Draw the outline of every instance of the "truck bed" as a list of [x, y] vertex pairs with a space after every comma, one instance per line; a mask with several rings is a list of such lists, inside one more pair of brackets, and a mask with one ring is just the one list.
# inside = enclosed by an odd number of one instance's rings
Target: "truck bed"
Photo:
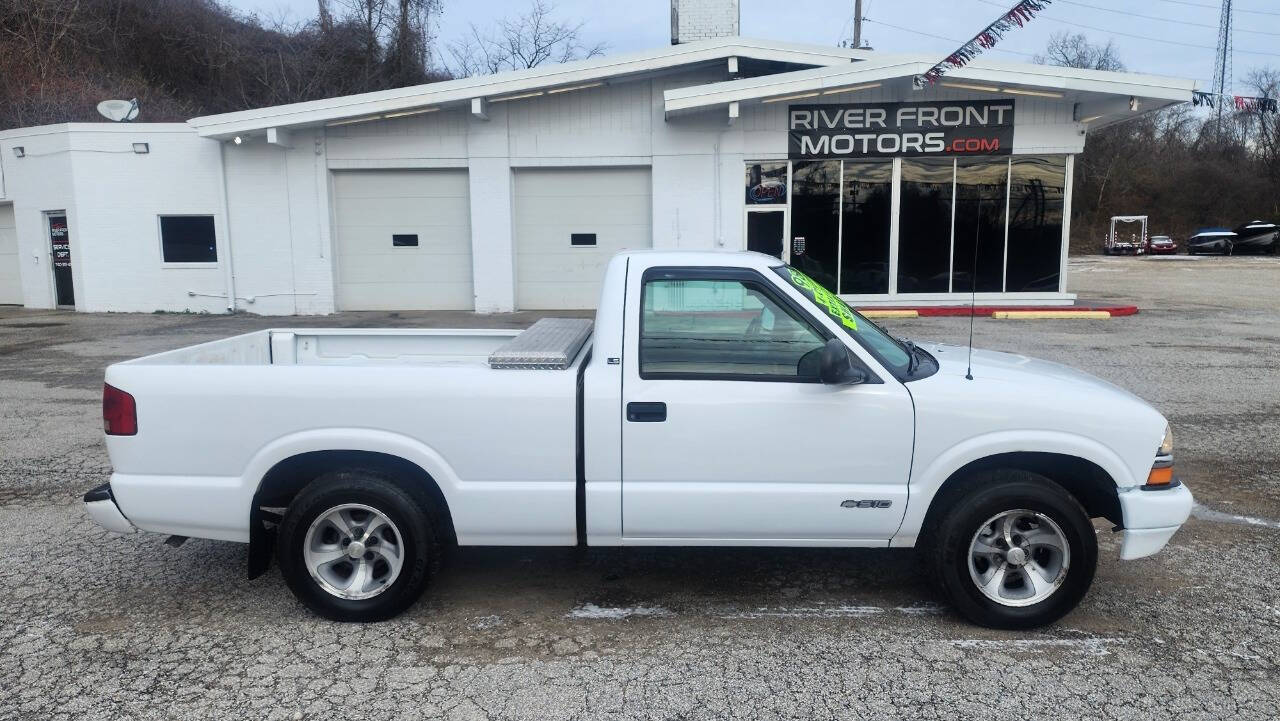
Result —
[[585, 336], [564, 365], [521, 370], [495, 370], [489, 357], [522, 334], [520, 330], [362, 329], [278, 329], [259, 331], [112, 365], [106, 371], [106, 382], [136, 397], [138, 435], [106, 437], [113, 466], [112, 489], [129, 519], [142, 530], [229, 540], [247, 541], [251, 501], [259, 480], [278, 462], [301, 453], [333, 450], [383, 453], [411, 461], [426, 470], [444, 490], [462, 543], [507, 545], [571, 544], [575, 541], [576, 417], [578, 371], [587, 354]]
[[274, 329], [254, 332], [127, 361], [126, 364], [159, 365], [330, 365], [346, 366], [397, 365], [468, 366], [510, 369], [564, 370], [572, 364], [590, 335], [591, 322], [586, 320], [547, 318], [539, 321], [527, 330], [503, 329]]
[[485, 367], [490, 354], [518, 336], [520, 330], [458, 329], [273, 329], [253, 332], [127, 361], [124, 365], [471, 365]]

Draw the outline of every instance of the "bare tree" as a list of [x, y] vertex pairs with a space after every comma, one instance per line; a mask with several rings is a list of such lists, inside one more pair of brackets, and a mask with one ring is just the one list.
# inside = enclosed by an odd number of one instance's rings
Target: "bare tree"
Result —
[[503, 18], [492, 28], [483, 30], [472, 24], [468, 36], [448, 45], [448, 69], [454, 76], [467, 76], [536, 67], [546, 62], [559, 63], [602, 55], [607, 48], [605, 43], [586, 45], [581, 38], [582, 23], [573, 24], [554, 18], [555, 6], [543, 0], [535, 0], [528, 11], [514, 18]]
[[332, 30], [334, 25], [332, 12], [330, 6], [330, 0], [317, 0], [317, 9], [318, 13], [317, 20], [320, 29], [327, 32]]
[[1123, 71], [1125, 67], [1113, 42], [1110, 38], [1105, 45], [1092, 44], [1084, 33], [1055, 32], [1050, 38], [1045, 53], [1034, 56], [1033, 61], [1038, 64], [1108, 71]]
[[[1268, 177], [1274, 180], [1280, 179], [1280, 113], [1274, 112], [1274, 107], [1255, 106], [1246, 108], [1239, 113], [1247, 140], [1254, 147], [1258, 158], [1266, 169]], [[1280, 70], [1270, 67], [1252, 70], [1247, 77], [1246, 84], [1259, 96], [1280, 103]]]

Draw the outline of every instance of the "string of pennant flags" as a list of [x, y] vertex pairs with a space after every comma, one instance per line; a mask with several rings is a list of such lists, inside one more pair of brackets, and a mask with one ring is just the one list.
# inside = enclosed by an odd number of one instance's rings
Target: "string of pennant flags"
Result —
[[1280, 100], [1274, 98], [1220, 94], [1198, 91], [1193, 91], [1192, 96], [1193, 106], [1206, 106], [1210, 108], [1217, 108], [1220, 102], [1223, 108], [1233, 107], [1237, 110], [1246, 112], [1269, 113], [1275, 113], [1280, 112]]
[[[984, 51], [992, 48], [1011, 30], [1023, 27], [1050, 4], [1053, 0], [1020, 0], [1019, 2], [972, 38], [925, 72], [913, 78], [913, 84], [918, 89], [937, 82], [949, 71], [964, 67]], [[1192, 103], [1196, 106], [1232, 108], [1244, 112], [1267, 113], [1280, 113], [1280, 99], [1274, 98], [1220, 94], [1193, 90]]]
[[938, 81], [947, 71], [964, 67], [985, 50], [993, 48], [1006, 33], [1014, 29], [1023, 27], [1053, 0], [1022, 0], [972, 38], [926, 72], [912, 79], [917, 90]]

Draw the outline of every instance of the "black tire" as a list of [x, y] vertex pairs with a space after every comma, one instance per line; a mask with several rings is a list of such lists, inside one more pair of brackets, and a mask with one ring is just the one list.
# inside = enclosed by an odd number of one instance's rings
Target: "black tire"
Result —
[[[1097, 559], [1096, 535], [1088, 515], [1078, 501], [1061, 487], [1044, 477], [1029, 473], [996, 471], [969, 478], [964, 485], [975, 490], [954, 494], [940, 500], [946, 509], [931, 530], [929, 552], [935, 577], [940, 579], [944, 591], [957, 611], [972, 622], [987, 627], [1006, 629], [1023, 629], [1045, 625], [1062, 617], [1076, 606], [1088, 590], [1095, 575]], [[1056, 523], [1068, 542], [1070, 557], [1061, 584], [1044, 599], [1032, 605], [1020, 606], [1003, 605], [982, 593], [970, 572], [970, 544], [988, 519], [1014, 509], [1024, 509], [1043, 514]]]
[[[285, 581], [299, 601], [316, 613], [331, 620], [345, 622], [371, 622], [385, 620], [397, 615], [413, 604], [426, 588], [437, 544], [430, 514], [420, 502], [381, 472], [367, 469], [344, 469], [321, 475], [301, 491], [290, 504], [280, 525], [276, 544], [277, 560]], [[343, 598], [329, 591], [313, 576], [304, 559], [304, 546], [308, 530], [319, 517], [336, 507], [351, 503], [364, 505], [377, 510], [393, 523], [398, 535], [403, 560], [398, 575], [385, 587], [369, 598], [355, 599]]]

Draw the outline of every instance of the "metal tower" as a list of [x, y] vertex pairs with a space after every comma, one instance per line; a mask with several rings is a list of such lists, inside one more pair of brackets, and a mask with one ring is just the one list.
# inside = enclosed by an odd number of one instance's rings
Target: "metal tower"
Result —
[[1223, 109], [1227, 95], [1231, 94], [1233, 84], [1232, 73], [1233, 36], [1232, 29], [1232, 0], [1222, 0], [1219, 31], [1212, 84], [1212, 91], [1218, 95], [1215, 105], [1217, 116], [1217, 122], [1220, 128]]

